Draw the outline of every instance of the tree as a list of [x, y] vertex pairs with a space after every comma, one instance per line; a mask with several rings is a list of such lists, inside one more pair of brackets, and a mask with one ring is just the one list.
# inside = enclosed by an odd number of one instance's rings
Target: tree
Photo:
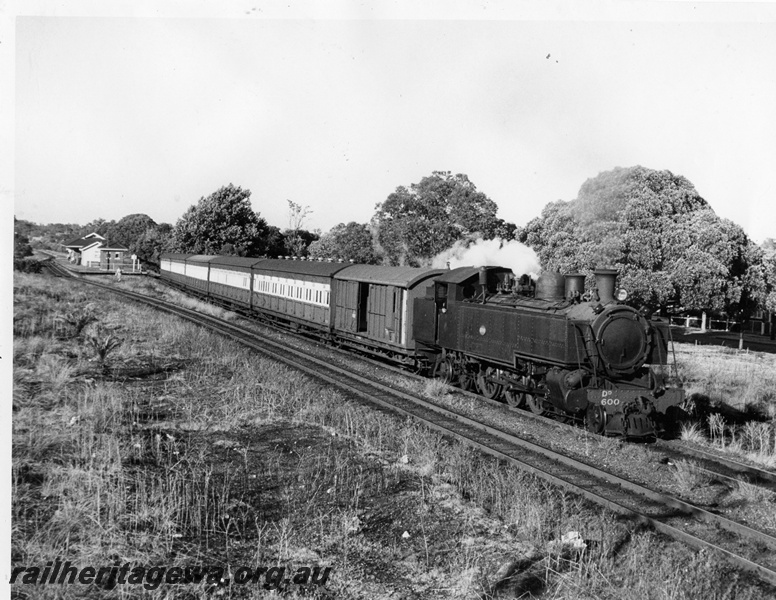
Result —
[[763, 304], [766, 310], [776, 314], [776, 241], [772, 238], [767, 238], [763, 243], [761, 247], [763, 255], [763, 265], [765, 285], [765, 289], [763, 293], [765, 297]]
[[303, 206], [294, 202], [287, 200], [289, 208], [289, 227], [284, 233], [284, 240], [285, 250], [288, 255], [295, 256], [306, 256], [308, 246], [319, 237], [317, 234], [301, 229], [305, 219], [312, 211], [307, 205]]
[[395, 265], [414, 265], [427, 264], [436, 255], [449, 248], [457, 241], [469, 238], [482, 237], [488, 239], [509, 230], [509, 225], [496, 217], [497, 205], [483, 193], [478, 191], [466, 175], [437, 171], [408, 188], [401, 186], [384, 201], [376, 206], [376, 212], [372, 220], [372, 226], [376, 233], [378, 243], [384, 252], [386, 262]]
[[605, 172], [583, 183], [576, 200], [555, 202], [546, 206], [539, 217], [518, 232], [517, 238], [536, 250], [545, 269], [562, 271], [589, 271], [599, 266], [617, 266], [621, 272], [620, 284], [627, 288], [634, 301], [657, 308], [676, 302], [688, 309], [720, 311], [732, 315], [750, 310], [762, 299], [762, 261], [757, 248], [738, 225], [717, 216], [688, 180], [669, 171], [655, 171], [638, 166]]
[[288, 229], [283, 234], [283, 241], [284, 255], [297, 256], [307, 256], [309, 246], [320, 238], [320, 234], [303, 229], [298, 229], [294, 230]]
[[180, 252], [204, 254], [219, 254], [228, 243], [233, 253], [249, 256], [258, 256], [266, 251], [267, 223], [252, 208], [250, 200], [250, 191], [235, 186], [230, 183], [207, 197], [201, 198], [197, 204], [190, 207], [178, 221], [172, 231], [170, 245], [170, 250]]
[[312, 243], [309, 248], [309, 253], [312, 258], [332, 258], [353, 261], [360, 264], [379, 264], [380, 258], [374, 248], [372, 233], [367, 225], [351, 222], [347, 224], [341, 223], [337, 225], [317, 241]]
[[160, 256], [169, 239], [169, 232], [172, 227], [168, 224], [162, 224], [161, 226], [151, 227], [147, 228], [143, 233], [132, 245], [130, 249], [138, 258], [142, 264], [149, 264], [158, 266], [160, 262]]
[[33, 251], [29, 242], [29, 238], [24, 232], [30, 230], [26, 226], [26, 222], [19, 221], [14, 217], [14, 252], [13, 257], [15, 261], [20, 260], [28, 256], [33, 256]]
[[286, 249], [286, 238], [280, 228], [275, 226], [268, 226], [266, 232], [265, 238], [266, 248], [265, 252], [268, 256], [273, 257], [285, 256], [287, 254]]
[[37, 260], [33, 258], [33, 251], [28, 238], [24, 232], [30, 229], [26, 226], [27, 222], [21, 222], [14, 218], [14, 242], [13, 265], [14, 270], [31, 273], [39, 273], [41, 270], [41, 263]]
[[110, 225], [106, 229], [104, 235], [111, 244], [123, 245], [135, 253], [138, 242], [148, 229], [155, 229], [157, 226], [156, 222], [146, 214], [131, 214]]
[[115, 221], [107, 221], [101, 218], [97, 218], [79, 229], [75, 237], [81, 237], [89, 234], [90, 233], [96, 233], [100, 235], [105, 236], [108, 230], [111, 226], [115, 225]]

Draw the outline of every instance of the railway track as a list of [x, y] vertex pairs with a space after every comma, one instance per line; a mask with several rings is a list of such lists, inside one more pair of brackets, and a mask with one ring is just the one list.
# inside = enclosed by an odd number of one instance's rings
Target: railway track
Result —
[[[776, 472], [747, 464], [695, 448], [688, 447], [677, 441], [658, 439], [655, 443], [641, 445], [643, 447], [658, 452], [671, 462], [676, 462], [683, 459], [692, 461], [699, 470], [730, 484], [745, 483], [752, 484], [776, 492]], [[514, 408], [499, 400], [486, 398], [479, 394], [455, 387], [456, 393], [472, 398], [501, 410], [505, 410], [518, 417], [527, 419], [556, 428], [572, 431], [579, 431], [579, 426], [534, 413], [527, 409]], [[365, 357], [360, 358], [376, 366], [419, 381], [427, 381], [427, 378], [413, 374], [394, 366]]]
[[[337, 387], [357, 399], [413, 418], [449, 437], [453, 437], [486, 453], [516, 465], [556, 485], [697, 549], [706, 549], [718, 552], [737, 567], [755, 575], [772, 586], [776, 586], [776, 538], [742, 524], [673, 497], [650, 489], [579, 460], [564, 455], [498, 428], [486, 425], [400, 389], [374, 381], [331, 363], [216, 318], [143, 295], [93, 281], [82, 280], [218, 332], [254, 350]], [[71, 273], [54, 261], [48, 261], [47, 270], [55, 276], [72, 277]]]
[[[688, 460], [693, 462], [699, 470], [731, 484], [746, 483], [755, 485], [776, 492], [776, 472], [737, 461], [695, 448], [688, 447], [677, 441], [658, 439], [654, 444], [644, 444], [643, 447], [662, 454], [665, 458], [674, 463], [680, 460]], [[461, 393], [475, 396], [478, 400], [510, 411], [525, 418], [557, 427], [572, 429], [576, 425], [560, 422], [551, 418], [533, 413], [527, 410], [512, 408], [497, 400], [491, 400], [464, 390], [456, 390]]]

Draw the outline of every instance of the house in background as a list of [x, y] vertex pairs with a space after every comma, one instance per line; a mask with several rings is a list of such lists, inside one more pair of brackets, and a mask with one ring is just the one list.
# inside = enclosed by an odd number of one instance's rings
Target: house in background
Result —
[[89, 263], [99, 264], [99, 248], [106, 239], [97, 233], [91, 233], [82, 237], [72, 241], [65, 245], [68, 253], [68, 260], [76, 265], [93, 266]]
[[101, 269], [114, 270], [125, 265], [131, 265], [131, 260], [127, 258], [129, 252], [128, 248], [119, 245], [109, 244], [106, 240], [103, 245], [99, 249], [99, 266]]
[[90, 233], [65, 245], [68, 253], [68, 260], [77, 265], [100, 268], [108, 270], [112, 270], [125, 264], [129, 264], [127, 256], [129, 249], [123, 246], [109, 243], [103, 236], [96, 233]]

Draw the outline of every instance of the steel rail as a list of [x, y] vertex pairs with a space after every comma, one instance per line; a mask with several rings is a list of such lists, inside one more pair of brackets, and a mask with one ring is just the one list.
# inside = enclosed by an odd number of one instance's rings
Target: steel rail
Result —
[[[575, 471], [594, 477], [610, 486], [619, 487], [663, 506], [669, 506], [681, 512], [662, 518], [691, 515], [772, 547], [776, 547], [776, 539], [763, 533], [672, 497], [661, 494], [580, 461], [563, 455], [508, 433], [486, 425], [397, 389], [363, 378], [325, 361], [266, 339], [260, 344], [252, 340], [258, 336], [222, 320], [137, 293], [90, 281], [88, 283], [128, 297], [201, 325], [205, 325], [260, 352], [281, 360], [291, 366], [343, 389], [367, 401], [415, 418], [445, 435], [451, 435], [487, 453], [512, 462], [542, 478], [582, 496], [613, 511], [649, 525], [658, 531], [694, 547], [715, 549], [740, 568], [754, 573], [772, 585], [776, 585], [776, 572], [766, 567], [708, 541], [683, 531], [665, 522], [628, 507], [591, 489], [602, 485], [569, 481], [575, 476], [567, 474], [567, 479], [525, 461], [526, 450], [533, 455]], [[329, 370], [329, 374], [321, 373], [319, 369]], [[513, 451], [519, 448], [518, 457]]]
[[[672, 442], [659, 440], [657, 444], [658, 448], [668, 453], [675, 453], [683, 456], [687, 456], [703, 460], [704, 462], [719, 465], [731, 471], [751, 477], [754, 481], [758, 482], [771, 489], [776, 489], [776, 472], [771, 471], [749, 465], [699, 449], [691, 448]], [[726, 476], [726, 474], [714, 470], [704, 469], [717, 475]]]

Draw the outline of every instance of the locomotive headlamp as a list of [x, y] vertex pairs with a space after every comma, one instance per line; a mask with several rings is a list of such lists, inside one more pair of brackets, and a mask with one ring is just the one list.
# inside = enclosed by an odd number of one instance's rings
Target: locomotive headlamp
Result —
[[628, 296], [628, 291], [623, 288], [621, 288], [617, 290], [616, 298], [618, 301], [623, 302], [626, 300]]

